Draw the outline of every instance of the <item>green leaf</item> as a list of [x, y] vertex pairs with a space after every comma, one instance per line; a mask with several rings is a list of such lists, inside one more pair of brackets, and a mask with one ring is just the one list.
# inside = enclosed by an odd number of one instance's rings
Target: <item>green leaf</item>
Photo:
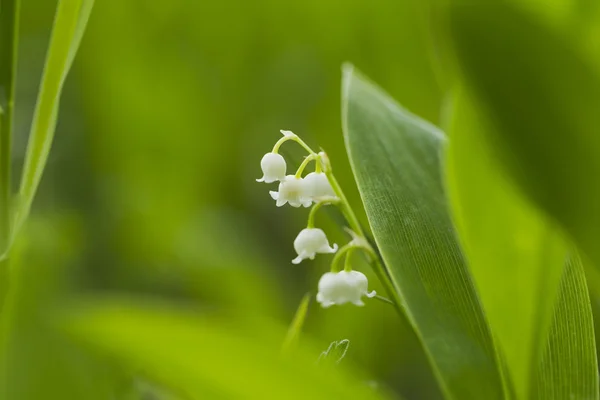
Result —
[[350, 66], [345, 66], [343, 81], [343, 125], [348, 153], [375, 240], [391, 277], [404, 303], [407, 315], [423, 345], [443, 390], [450, 399], [503, 399], [503, 387], [491, 337], [453, 227], [443, 186], [441, 153], [446, 145], [446, 137], [439, 129], [404, 110], [387, 95], [360, 75]]
[[554, 316], [544, 351], [537, 372], [534, 390], [531, 398], [543, 400], [582, 399], [599, 399], [599, 389], [598, 366], [592, 310], [583, 266], [581, 260], [578, 256], [574, 256], [569, 259], [564, 270], [554, 311]]
[[[450, 130], [451, 139], [448, 155], [448, 185], [452, 200], [454, 214], [469, 261], [469, 266], [489, 322], [505, 361], [518, 399], [532, 399], [537, 371], [553, 317], [568, 247], [558, 227], [552, 223], [516, 188], [494, 156], [491, 146], [483, 133], [492, 130], [467, 94], [461, 94], [457, 99]], [[590, 333], [587, 327], [592, 319], [589, 303], [575, 302], [559, 304], [569, 312], [554, 318], [554, 331], [564, 332], [564, 328], [573, 324], [572, 316], [584, 317], [580, 326], [573, 327], [571, 333], [577, 338]], [[544, 393], [549, 396], [565, 385], [569, 387], [570, 376], [561, 373], [567, 364], [560, 359], [549, 358], [542, 369], [542, 375], [550, 371], [557, 371], [554, 379], [543, 382]], [[571, 286], [563, 283], [561, 296], [571, 299], [572, 294], [588, 297], [585, 285]], [[580, 380], [588, 387], [598, 379], [596, 367], [581, 372]], [[580, 344], [568, 335], [557, 339], [574, 348]], [[563, 350], [560, 344], [549, 349], [561, 355]], [[594, 346], [583, 349], [595, 357]]]
[[500, 158], [522, 190], [552, 218], [559, 222], [587, 256], [599, 267], [600, 263], [600, 187], [596, 179], [600, 174], [600, 114], [597, 109], [600, 102], [600, 79], [578, 48], [579, 44], [571, 37], [544, 24], [532, 14], [521, 11], [516, 7], [498, 1], [495, 5], [453, 6], [449, 8], [449, 24], [457, 56], [467, 82], [496, 128], [488, 133], [495, 156]]
[[19, 191], [19, 203], [13, 237], [24, 222], [27, 217], [45, 167], [52, 143], [55, 131], [61, 93], [64, 83], [77, 51], [95, 0], [59, 0], [48, 50], [31, 128]]
[[0, 18], [0, 94], [2, 103], [0, 107], [0, 255], [5, 253], [9, 245], [12, 227], [11, 222], [11, 174], [13, 125], [16, 91], [16, 79], [19, 30], [20, 0], [6, 0], [1, 3]]
[[322, 366], [315, 368], [315, 360], [312, 354], [295, 352], [293, 358], [280, 358], [278, 341], [279, 331], [264, 321], [252, 326], [251, 332], [246, 328], [210, 319], [194, 313], [173, 307], [142, 305], [137, 305], [121, 300], [107, 300], [94, 302], [77, 299], [81, 309], [70, 310], [59, 317], [63, 328], [79, 341], [95, 349], [106, 353], [174, 390], [192, 399], [217, 398], [252, 399], [258, 398], [297, 399], [373, 399], [382, 398], [360, 380], [350, 378], [339, 371]]

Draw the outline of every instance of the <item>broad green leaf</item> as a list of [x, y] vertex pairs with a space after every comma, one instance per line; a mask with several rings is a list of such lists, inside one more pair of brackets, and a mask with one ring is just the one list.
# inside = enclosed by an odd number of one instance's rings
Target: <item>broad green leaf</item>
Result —
[[[552, 320], [567, 253], [567, 245], [558, 228], [516, 188], [494, 156], [490, 144], [483, 133], [492, 130], [467, 94], [463, 93], [456, 99], [453, 119], [450, 125], [450, 143], [447, 163], [449, 192], [453, 201], [454, 214], [469, 261], [469, 266], [489, 322], [503, 356], [518, 399], [530, 399], [534, 390], [537, 371]], [[565, 367], [559, 358], [545, 364], [542, 373], [559, 370], [554, 379], [543, 383], [546, 393], [555, 393], [556, 389], [569, 384], [570, 376], [559, 373]], [[586, 315], [586, 321], [572, 331], [574, 336], [589, 334], [585, 323], [592, 323], [588, 305], [579, 303], [560, 304], [574, 315]], [[582, 372], [581, 380], [587, 384], [598, 380], [596, 367]], [[578, 290], [587, 297], [587, 287], [563, 285], [563, 298]], [[561, 330], [573, 323], [569, 319], [555, 317], [555, 329]], [[594, 347], [584, 349], [595, 355]]]
[[16, 233], [27, 217], [43, 172], [53, 140], [62, 89], [80, 43], [95, 0], [59, 0], [58, 4], [41, 82], [28, 141], [27, 150], [19, 191], [19, 204], [17, 212], [14, 232]]
[[553, 319], [541, 361], [538, 367], [536, 381], [530, 398], [543, 400], [582, 399], [599, 399], [599, 392], [598, 365], [596, 353], [596, 346], [592, 310], [583, 266], [580, 258], [576, 255], [569, 258], [564, 270], [554, 311]]
[[443, 185], [441, 154], [446, 144], [446, 138], [440, 130], [403, 109], [385, 93], [365, 79], [350, 66], [345, 66], [343, 81], [343, 126], [348, 153], [375, 240], [391, 277], [403, 301], [408, 317], [421, 341], [443, 390], [450, 399], [503, 399], [503, 387], [491, 337], [454, 230]]
[[313, 354], [296, 352], [292, 358], [281, 358], [279, 352], [278, 331], [264, 321], [253, 327], [251, 334], [243, 327], [209, 318], [173, 307], [142, 305], [120, 300], [88, 301], [77, 299], [82, 308], [68, 311], [59, 318], [64, 329], [85, 345], [108, 354], [134, 369], [164, 384], [185, 397], [193, 399], [215, 398], [249, 399], [262, 398], [285, 399], [375, 399], [384, 397], [375, 393], [365, 382], [342, 375], [341, 371], [323, 366], [316, 368]]
[[500, 158], [522, 190], [553, 219], [559, 222], [596, 266], [600, 266], [600, 186], [597, 179], [600, 175], [600, 114], [597, 109], [600, 102], [600, 79], [572, 39], [548, 27], [533, 16], [501, 1], [493, 5], [465, 6], [452, 6], [449, 10], [449, 24], [458, 60], [466, 80], [496, 129], [486, 132], [496, 156]]

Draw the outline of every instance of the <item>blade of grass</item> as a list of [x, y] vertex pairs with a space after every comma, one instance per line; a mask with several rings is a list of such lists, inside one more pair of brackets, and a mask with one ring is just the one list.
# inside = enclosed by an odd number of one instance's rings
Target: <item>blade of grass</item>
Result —
[[19, 204], [12, 239], [27, 218], [49, 154], [55, 131], [60, 98], [64, 83], [71, 66], [80, 43], [93, 6], [94, 0], [60, 0], [58, 4], [48, 51], [29, 138], [24, 166], [19, 189]]
[[282, 353], [285, 354], [294, 349], [298, 342], [301, 332], [303, 326], [305, 321], [311, 296], [310, 293], [306, 293], [303, 297], [299, 305], [295, 315], [284, 340], [282, 347]]
[[20, 0], [7, 0], [0, 3], [0, 88], [2, 95], [0, 117], [0, 254], [4, 254], [8, 248], [11, 232], [11, 154], [15, 98], [19, 21]]

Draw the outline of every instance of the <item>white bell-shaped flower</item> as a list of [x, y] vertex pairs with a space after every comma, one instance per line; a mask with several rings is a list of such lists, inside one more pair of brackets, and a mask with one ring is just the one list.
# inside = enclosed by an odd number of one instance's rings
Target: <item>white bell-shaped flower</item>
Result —
[[297, 178], [293, 175], [289, 175], [282, 179], [279, 185], [278, 192], [270, 191], [271, 196], [276, 202], [277, 207], [280, 207], [288, 203], [293, 207], [301, 207], [299, 206], [309, 207], [312, 203], [311, 197], [306, 193], [306, 186], [303, 178]]
[[264, 176], [256, 181], [261, 182], [270, 183], [284, 179], [286, 175], [286, 163], [284, 158], [279, 154], [270, 152], [270, 153], [265, 154], [261, 160], [261, 168]]
[[307, 193], [309, 193], [311, 197], [314, 201], [317, 201], [328, 198], [336, 197], [335, 193], [325, 173], [319, 172], [311, 172], [304, 178], [307, 188]]
[[331, 247], [330, 247], [328, 240], [323, 230], [316, 228], [304, 228], [298, 235], [294, 241], [294, 247], [298, 255], [292, 262], [294, 264], [298, 264], [303, 260], [309, 258], [314, 259], [317, 253], [321, 253], [325, 254], [330, 253], [335, 253], [339, 247], [335, 244]]
[[341, 305], [347, 303], [351, 303], [357, 306], [364, 306], [362, 299], [362, 295], [371, 298], [376, 295], [376, 291], [368, 292], [368, 280], [365, 275], [357, 271], [341, 271], [336, 273], [332, 272], [325, 273], [321, 278], [318, 285], [318, 293], [316, 298], [319, 303], [325, 308], [335, 305]]

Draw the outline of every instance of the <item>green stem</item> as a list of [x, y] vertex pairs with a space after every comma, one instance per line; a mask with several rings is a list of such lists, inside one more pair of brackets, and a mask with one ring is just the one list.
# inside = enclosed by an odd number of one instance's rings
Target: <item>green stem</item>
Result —
[[342, 257], [348, 252], [348, 256], [352, 250], [353, 251], [358, 248], [362, 248], [366, 250], [363, 246], [357, 244], [352, 241], [340, 248], [335, 254], [331, 264], [331, 272], [339, 272], [340, 270], [338, 266]]
[[284, 134], [284, 136], [277, 141], [273, 148], [272, 152], [277, 154], [282, 144], [286, 142], [291, 140], [301, 145], [310, 155], [315, 156], [318, 154], [312, 150], [303, 140], [296, 135], [295, 134], [289, 135]]
[[359, 222], [341, 188], [331, 170], [326, 170], [325, 173], [336, 195], [340, 199], [339, 203], [340, 209], [347, 221], [350, 227], [354, 232], [360, 236], [365, 237], [364, 232]]
[[0, 86], [5, 97], [2, 100], [2, 110], [0, 114], [0, 258], [6, 257], [8, 250], [12, 231], [11, 216], [11, 154], [15, 98], [19, 22], [20, 0], [7, 0], [2, 2], [0, 12]]
[[311, 209], [308, 217], [307, 228], [314, 228], [315, 222], [314, 224], [316, 214], [319, 209], [323, 206], [328, 205], [335, 205], [339, 203], [339, 200], [335, 199], [329, 199], [331, 200], [327, 200], [321, 201], [315, 204]]
[[351, 257], [352, 253], [355, 249], [354, 247], [353, 249], [349, 249], [347, 252], [344, 264], [344, 271], [348, 272], [352, 271], [351, 261]]
[[299, 167], [295, 175], [297, 179], [298, 178], [301, 178], [303, 172], [306, 167], [311, 161], [315, 160], [317, 156], [313, 154], [310, 154], [305, 158]]
[[[395, 308], [402, 318], [406, 317], [402, 301], [379, 257], [369, 245], [368, 250], [368, 262], [374, 272], [384, 287], [388, 296], [392, 298]], [[326, 175], [336, 195], [340, 200], [339, 206], [351, 229], [366, 242], [365, 234], [360, 224], [340, 186], [330, 168], [325, 168]]]
[[394, 302], [384, 297], [377, 295], [376, 294], [373, 298], [381, 301], [387, 304], [395, 305], [394, 304]]

